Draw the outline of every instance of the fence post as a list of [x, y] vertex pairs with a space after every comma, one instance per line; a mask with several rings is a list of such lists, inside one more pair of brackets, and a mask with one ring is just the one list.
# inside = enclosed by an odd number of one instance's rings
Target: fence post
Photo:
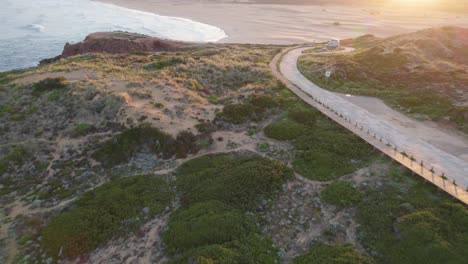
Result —
[[445, 182], [447, 178], [443, 172], [441, 176], [443, 180], [443, 188], [446, 189], [446, 183]]

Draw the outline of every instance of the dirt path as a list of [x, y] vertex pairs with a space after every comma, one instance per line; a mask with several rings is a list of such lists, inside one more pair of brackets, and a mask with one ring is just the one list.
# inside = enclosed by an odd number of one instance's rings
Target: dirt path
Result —
[[[445, 142], [462, 142], [464, 140], [439, 130], [429, 128], [425, 129], [422, 123], [405, 117], [404, 121], [408, 123], [404, 126], [397, 124], [404, 116], [388, 108], [380, 114], [352, 102], [335, 93], [324, 90], [312, 83], [301, 74], [297, 66], [297, 61], [307, 47], [289, 48], [276, 57], [270, 65], [275, 75], [281, 80], [286, 83], [288, 87], [302, 99], [365, 140], [394, 159], [456, 197], [463, 196], [462, 200], [468, 202], [468, 194], [464, 190], [468, 185], [468, 161], [460, 157], [460, 153], [449, 151], [458, 149], [451, 149], [447, 143], [444, 149], [439, 146]], [[408, 129], [412, 127], [424, 130], [426, 136], [422, 136], [416, 130]], [[429, 171], [430, 167], [434, 169], [436, 177]], [[451, 184], [454, 179], [461, 188]], [[437, 145], [432, 141], [435, 137], [439, 139]], [[279, 67], [281, 74], [277, 68], [277, 63], [282, 57]], [[407, 157], [414, 157], [414, 162]], [[442, 175], [449, 179], [444, 181]], [[396, 147], [398, 151], [391, 151]], [[400, 153], [407, 153], [406, 157]], [[441, 136], [446, 140], [440, 140]], [[423, 166], [419, 165], [423, 162]]]

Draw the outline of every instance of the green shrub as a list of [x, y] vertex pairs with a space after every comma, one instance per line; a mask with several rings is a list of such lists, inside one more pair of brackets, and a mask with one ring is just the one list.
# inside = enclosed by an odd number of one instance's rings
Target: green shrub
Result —
[[197, 247], [216, 244], [221, 244], [235, 240], [241, 240], [247, 234], [256, 232], [255, 220], [253, 216], [244, 214], [241, 210], [230, 208], [219, 201], [208, 201], [191, 205], [189, 208], [178, 211], [171, 219], [168, 230], [165, 234], [165, 239], [169, 248], [175, 251], [176, 249], [184, 251]]
[[73, 137], [79, 137], [84, 136], [96, 130], [96, 129], [93, 125], [84, 123], [82, 123], [73, 128], [71, 135]]
[[112, 139], [102, 144], [98, 150], [93, 153], [93, 158], [101, 162], [105, 167], [111, 167], [126, 162], [137, 152], [147, 152], [159, 154], [165, 159], [170, 158], [176, 153], [176, 142], [170, 135], [163, 132], [156, 128], [144, 125], [138, 127], [129, 129], [126, 130]]
[[4, 116], [6, 114], [12, 113], [14, 110], [13, 106], [9, 104], [3, 104], [1, 105], [0, 106], [0, 116]]
[[314, 126], [316, 122], [319, 112], [309, 107], [309, 108], [298, 107], [294, 107], [288, 111], [288, 117], [294, 121], [301, 124], [309, 126]]
[[258, 143], [257, 146], [260, 150], [261, 151], [267, 151], [271, 148], [270, 147], [269, 143], [265, 142], [261, 143]]
[[20, 245], [24, 245], [29, 241], [32, 239], [32, 235], [30, 234], [26, 234], [22, 236], [18, 239], [17, 243]]
[[255, 95], [250, 96], [248, 100], [249, 103], [254, 106], [257, 110], [257, 111], [262, 112], [266, 110], [267, 109], [274, 108], [278, 106], [278, 104], [274, 98], [270, 96], [262, 95], [257, 95], [253, 94]]
[[226, 121], [236, 124], [240, 124], [244, 123], [248, 121], [261, 121], [265, 116], [265, 112], [269, 109], [275, 108], [279, 106], [275, 99], [273, 97], [261, 95], [257, 95], [253, 94], [244, 103], [236, 104], [227, 104], [219, 115], [221, 117]]
[[1, 175], [8, 171], [9, 167], [7, 163], [4, 161], [0, 160], [0, 175]]
[[62, 94], [62, 91], [60, 90], [55, 90], [51, 92], [50, 92], [47, 97], [48, 100], [51, 101], [58, 101], [60, 98]]
[[199, 151], [199, 147], [197, 145], [197, 137], [191, 132], [186, 130], [184, 131], [179, 132], [176, 138], [176, 158], [186, 158], [188, 154], [194, 154], [198, 152]]
[[182, 59], [177, 57], [173, 57], [168, 59], [152, 63], [145, 65], [144, 68], [146, 70], [160, 70], [169, 67], [184, 63], [186, 62]]
[[38, 82], [33, 84], [32, 87], [32, 94], [35, 96], [40, 96], [42, 93], [57, 90], [61, 90], [65, 88], [66, 86], [66, 79], [63, 77], [59, 77], [57, 78], [47, 78]]
[[321, 194], [321, 198], [327, 203], [335, 205], [339, 207], [348, 207], [353, 206], [360, 202], [362, 198], [362, 194], [352, 186], [351, 182], [339, 181], [335, 181], [330, 184]]
[[292, 173], [285, 165], [250, 153], [224, 154], [208, 155], [186, 162], [178, 168], [176, 185], [181, 194], [182, 206], [171, 218], [168, 229], [163, 238], [168, 247], [169, 252], [177, 256], [171, 263], [252, 263], [279, 263], [277, 251], [270, 240], [261, 236], [256, 224], [256, 216], [244, 210], [255, 208], [259, 198], [272, 195]]
[[26, 117], [24, 113], [15, 113], [10, 116], [10, 120], [16, 122], [23, 121], [27, 118]]
[[216, 125], [210, 122], [202, 122], [196, 125], [195, 124], [195, 128], [202, 134], [210, 134], [216, 131], [217, 129]]
[[358, 206], [358, 218], [360, 239], [367, 252], [376, 252], [376, 258], [381, 263], [424, 264], [449, 263], [464, 263], [468, 257], [466, 249], [468, 245], [468, 210], [465, 206], [453, 202], [446, 194], [438, 192], [435, 188], [430, 188], [421, 180], [411, 177], [409, 173], [404, 174], [396, 168], [392, 168], [389, 173], [382, 178], [382, 186], [375, 190], [370, 190], [363, 196], [363, 200]]
[[217, 200], [237, 208], [251, 208], [255, 206], [256, 200], [259, 196], [265, 195], [269, 195], [280, 188], [284, 181], [292, 176], [292, 172], [285, 164], [257, 156], [248, 155], [222, 154], [216, 155], [208, 155], [195, 159], [189, 161], [180, 166], [177, 171], [177, 188], [183, 194], [182, 201], [183, 205], [188, 205], [203, 201]]
[[168, 159], [173, 157], [180, 158], [185, 158], [189, 154], [193, 154], [198, 152], [199, 148], [197, 144], [197, 137], [189, 131], [181, 131], [175, 139], [170, 135], [146, 124], [144, 124], [138, 127], [125, 130], [125, 131], [100, 145], [98, 149], [93, 153], [92, 157], [102, 163], [106, 167], [111, 167], [128, 161], [135, 153], [151, 153], [160, 155], [164, 159]]
[[229, 263], [233, 264], [238, 263], [238, 259], [241, 257], [239, 251], [234, 248], [230, 248], [224, 245], [215, 244], [213, 245], [204, 246], [192, 249], [170, 262], [172, 264], [177, 264], [196, 263], [200, 264], [223, 263]]
[[158, 102], [154, 102], [152, 103], [155, 108], [162, 109], [165, 107], [164, 103]]
[[306, 132], [304, 125], [288, 120], [283, 120], [278, 122], [268, 125], [264, 130], [265, 135], [270, 138], [280, 140], [293, 140], [297, 138]]
[[9, 151], [9, 153], [2, 159], [6, 162], [12, 162], [16, 164], [22, 164], [24, 161], [28, 156], [28, 154], [25, 148], [21, 146], [13, 146]]
[[300, 256], [294, 259], [293, 263], [298, 264], [312, 264], [310, 263], [319, 264], [374, 264], [375, 262], [373, 259], [356, 251], [355, 250], [352, 245], [348, 244], [334, 246], [322, 244], [318, 244], [313, 247], [306, 255]]
[[255, 112], [255, 110], [253, 106], [249, 104], [229, 104], [224, 107], [222, 113], [221, 111], [221, 116], [228, 122], [230, 122], [236, 124], [241, 124], [247, 121], [251, 120]]
[[48, 254], [53, 257], [57, 257], [61, 248], [63, 248], [63, 257], [75, 257], [88, 252], [120, 232], [127, 232], [134, 229], [139, 223], [137, 217], [144, 219], [142, 208], [149, 208], [148, 216], [153, 216], [159, 213], [170, 203], [172, 196], [170, 188], [164, 180], [150, 175], [143, 175], [116, 179], [84, 194], [67, 210], [53, 217], [42, 233], [42, 244]]
[[246, 237], [240, 240], [232, 241], [222, 244], [216, 244], [199, 247], [189, 250], [174, 260], [169, 263], [173, 264], [198, 263], [212, 264], [210, 263], [239, 264], [262, 264], [279, 263], [279, 259], [276, 247], [275, 249], [271, 240], [262, 237], [256, 232], [249, 234], [244, 234]]
[[318, 180], [329, 180], [355, 171], [360, 168], [367, 165], [375, 156], [372, 148], [361, 139], [350, 132], [328, 120], [321, 116], [318, 116], [314, 127], [301, 134], [293, 143], [295, 147], [295, 154], [293, 162], [294, 168], [302, 175], [307, 178]]

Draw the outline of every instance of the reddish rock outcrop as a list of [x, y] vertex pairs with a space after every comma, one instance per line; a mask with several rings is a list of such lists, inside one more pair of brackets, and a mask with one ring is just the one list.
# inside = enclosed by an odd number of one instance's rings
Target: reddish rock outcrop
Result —
[[193, 44], [185, 42], [166, 40], [134, 33], [122, 32], [97, 32], [99, 33], [94, 33], [87, 36], [84, 41], [76, 44], [66, 44], [63, 51], [62, 56], [64, 58], [80, 54], [89, 53], [102, 53], [119, 54], [137, 52], [148, 52], [172, 50]]
[[83, 42], [72, 44], [67, 43], [64, 48], [62, 54], [54, 58], [41, 60], [40, 64], [45, 64], [52, 63], [62, 58], [88, 53], [98, 53], [121, 54], [136, 52], [151, 52], [173, 50], [194, 45], [194, 43], [168, 40], [148, 36], [140, 34], [117, 31], [115, 32], [99, 32], [88, 35]]

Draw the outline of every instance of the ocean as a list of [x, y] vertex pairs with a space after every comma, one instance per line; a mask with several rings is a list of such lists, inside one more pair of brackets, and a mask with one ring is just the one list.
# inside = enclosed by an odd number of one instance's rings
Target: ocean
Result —
[[128, 31], [162, 38], [186, 41], [203, 42], [215, 42], [227, 36], [222, 29], [213, 26], [182, 18], [163, 16], [151, 13], [139, 11], [99, 2], [88, 0], [0, 0], [0, 71], [5, 71], [36, 66], [40, 60], [57, 56], [62, 52], [65, 43], [75, 43], [81, 41], [90, 33], [102, 31]]

